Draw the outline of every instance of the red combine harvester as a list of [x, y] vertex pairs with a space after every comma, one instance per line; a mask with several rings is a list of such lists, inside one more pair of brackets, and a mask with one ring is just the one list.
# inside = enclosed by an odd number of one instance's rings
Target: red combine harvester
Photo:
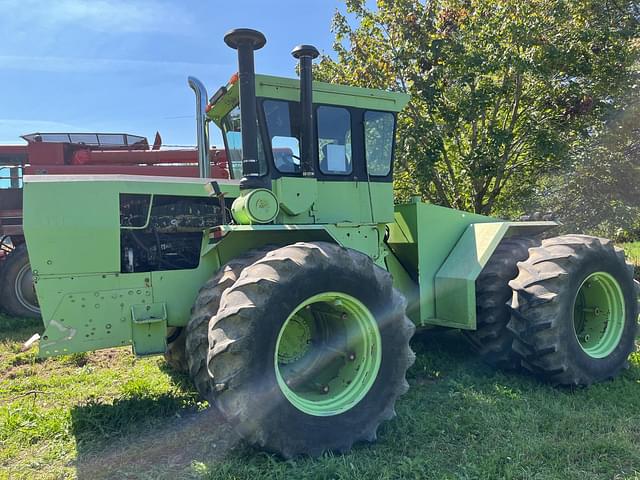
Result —
[[[145, 137], [127, 134], [97, 133], [34, 133], [22, 137], [28, 144], [0, 146], [0, 308], [10, 315], [21, 317], [39, 317], [40, 312], [33, 287], [31, 271], [22, 226], [22, 176], [32, 174], [66, 175], [71, 174], [102, 174], [145, 175], [179, 177], [198, 177], [200, 167], [197, 149], [162, 149], [160, 134], [156, 134], [155, 142], [151, 146]], [[209, 149], [210, 177], [215, 178], [229, 178], [227, 158], [224, 149]]]

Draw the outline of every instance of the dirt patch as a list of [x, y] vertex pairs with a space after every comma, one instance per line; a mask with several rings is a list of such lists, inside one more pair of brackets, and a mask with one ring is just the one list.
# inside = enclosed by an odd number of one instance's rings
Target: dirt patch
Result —
[[199, 463], [210, 463], [222, 458], [239, 442], [239, 438], [214, 408], [202, 412], [184, 415], [180, 418], [170, 418], [164, 426], [112, 441], [109, 445], [92, 446], [90, 451], [83, 451], [83, 446], [78, 444], [77, 471], [78, 479], [96, 480], [118, 478], [183, 478], [195, 473], [194, 466]]

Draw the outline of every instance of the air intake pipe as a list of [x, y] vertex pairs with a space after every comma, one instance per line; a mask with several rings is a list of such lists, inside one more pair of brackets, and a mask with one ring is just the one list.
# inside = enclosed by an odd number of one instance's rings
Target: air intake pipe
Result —
[[299, 45], [293, 49], [292, 55], [300, 61], [300, 91], [301, 125], [300, 139], [301, 147], [301, 164], [303, 176], [311, 177], [315, 176], [314, 162], [316, 145], [313, 103], [313, 83], [312, 62], [319, 54], [318, 50], [312, 45]]
[[211, 178], [209, 153], [210, 151], [209, 142], [209, 129], [205, 111], [208, 97], [206, 89], [200, 80], [194, 77], [188, 76], [188, 83], [195, 93], [196, 99], [196, 116], [199, 175], [202, 178]]
[[227, 45], [238, 51], [238, 66], [242, 143], [242, 165], [243, 177], [240, 183], [240, 189], [270, 188], [269, 178], [260, 176], [260, 164], [258, 160], [258, 137], [257, 114], [255, 80], [254, 51], [263, 47], [266, 43], [266, 38], [261, 32], [251, 29], [242, 28], [232, 30], [225, 35], [224, 40]]

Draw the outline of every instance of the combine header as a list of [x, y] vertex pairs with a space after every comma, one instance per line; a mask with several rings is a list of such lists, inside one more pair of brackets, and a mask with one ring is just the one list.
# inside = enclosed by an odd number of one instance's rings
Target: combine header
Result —
[[207, 123], [221, 127], [231, 168], [229, 180], [107, 176], [25, 177], [25, 228], [45, 329], [40, 344], [40, 356], [50, 356], [131, 344], [136, 355], [166, 354], [171, 364], [187, 371], [201, 395], [209, 400], [248, 443], [287, 456], [349, 450], [354, 442], [376, 440], [379, 424], [394, 417], [396, 399], [408, 390], [405, 374], [415, 358], [408, 344], [416, 328], [445, 327], [463, 330], [486, 361], [504, 368], [524, 367], [543, 380], [558, 385], [587, 385], [617, 376], [633, 350], [637, 323], [637, 304], [632, 272], [621, 251], [606, 239], [577, 235], [546, 238], [554, 222], [509, 222], [414, 201], [394, 206], [392, 183], [396, 117], [410, 99], [403, 93], [312, 82], [312, 60], [319, 54], [313, 46], [301, 45], [292, 51], [300, 63], [300, 80], [254, 74], [254, 52], [267, 42], [260, 32], [243, 28], [226, 34], [225, 43], [238, 51], [239, 72], [209, 100], [199, 81], [190, 81], [201, 101], [199, 154], [207, 158]]

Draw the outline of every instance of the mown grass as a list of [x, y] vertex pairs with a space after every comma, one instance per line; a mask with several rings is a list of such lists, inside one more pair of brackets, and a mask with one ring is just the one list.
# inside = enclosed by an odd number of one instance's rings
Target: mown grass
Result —
[[242, 444], [216, 414], [202, 405], [186, 379], [167, 370], [159, 358], [135, 359], [125, 348], [38, 361], [34, 351], [19, 353], [20, 345], [38, 328], [38, 322], [0, 318], [0, 478], [85, 478], [93, 480], [105, 478], [175, 479], [180, 478], [225, 479], [567, 479], [640, 479], [640, 354], [633, 354], [631, 368], [612, 382], [574, 391], [552, 388], [526, 376], [500, 373], [480, 363], [457, 333], [433, 334], [413, 342], [418, 358], [409, 375], [411, 390], [397, 404], [398, 417], [381, 428], [377, 444], [357, 446], [350, 454], [286, 461], [254, 450]]

